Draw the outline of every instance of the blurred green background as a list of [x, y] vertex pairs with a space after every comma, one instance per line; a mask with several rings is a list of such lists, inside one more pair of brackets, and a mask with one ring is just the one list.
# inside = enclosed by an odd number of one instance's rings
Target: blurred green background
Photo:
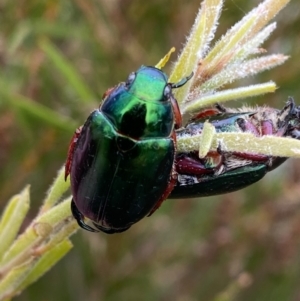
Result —
[[[169, 200], [152, 216], [143, 220], [126, 232], [110, 236], [103, 234], [91, 234], [81, 230], [72, 239], [75, 247], [58, 265], [16, 299], [20, 301], [135, 300], [177, 300], [182, 301], [205, 300], [274, 300], [300, 300], [300, 160], [291, 160], [251, 187], [235, 193], [196, 200]], [[49, 186], [57, 171], [64, 163], [70, 139], [76, 127], [82, 124], [91, 110], [98, 106], [106, 89], [125, 79], [129, 73], [143, 64], [154, 65], [174, 45], [178, 51], [184, 42], [200, 4], [200, 0], [159, 0], [143, 1], [117, 0], [59, 0], [54, 1], [30, 0], [1, 0], [0, 5], [0, 204], [2, 209], [9, 197], [18, 192], [27, 184], [31, 183], [32, 206], [27, 223], [34, 217]], [[300, 5], [294, 0], [276, 18], [278, 28], [265, 46], [269, 53], [282, 53], [292, 56], [283, 66], [236, 84], [241, 85], [273, 80], [280, 86], [276, 94], [248, 100], [248, 104], [265, 104], [275, 107], [282, 108], [288, 96], [294, 96], [300, 105], [299, 79], [300, 75]], [[217, 34], [217, 38], [260, 1], [226, 0]]]

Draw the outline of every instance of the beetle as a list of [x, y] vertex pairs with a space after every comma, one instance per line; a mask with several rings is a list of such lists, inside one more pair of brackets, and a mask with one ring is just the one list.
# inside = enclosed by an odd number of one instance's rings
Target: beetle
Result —
[[[144, 217], [153, 213], [168, 196], [177, 182], [177, 175], [174, 161], [175, 157], [176, 141], [175, 129], [181, 127], [182, 120], [178, 104], [172, 93], [173, 89], [181, 87], [191, 78], [192, 74], [177, 83], [168, 83], [167, 75], [158, 68], [149, 66], [142, 66], [137, 71], [130, 74], [127, 80], [108, 90], [104, 94], [100, 107], [91, 113], [82, 127], [76, 130], [70, 144], [65, 170], [65, 178], [70, 177], [72, 195], [71, 210], [80, 227], [86, 230], [94, 232], [100, 230], [108, 234], [122, 232]], [[90, 219], [96, 228], [94, 228], [85, 223], [85, 218]]]
[[[187, 152], [177, 153], [175, 161], [178, 175], [177, 183], [168, 198], [188, 198], [210, 196], [239, 190], [256, 182], [265, 176], [265, 174], [281, 164], [288, 158], [276, 157], [252, 153], [228, 152], [222, 150], [222, 144], [216, 151], [209, 152], [204, 158], [200, 159], [197, 152]], [[282, 110], [266, 107], [234, 109], [229, 109], [219, 105], [214, 108], [205, 110], [196, 115], [185, 127], [177, 131], [177, 137], [199, 135], [202, 131], [204, 123], [207, 119], [214, 126], [217, 132], [250, 132], [256, 136], [271, 135], [282, 137], [289, 137], [300, 139], [299, 131], [300, 119], [300, 107], [296, 107], [293, 99], [291, 97]]]

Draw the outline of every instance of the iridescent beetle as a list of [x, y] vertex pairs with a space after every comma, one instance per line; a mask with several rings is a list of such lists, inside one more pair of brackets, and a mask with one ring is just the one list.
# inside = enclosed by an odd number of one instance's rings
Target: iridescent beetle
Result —
[[[269, 156], [252, 153], [228, 152], [222, 150], [222, 144], [217, 151], [208, 153], [205, 158], [200, 159], [197, 152], [187, 152], [177, 153], [176, 158], [176, 170], [178, 174], [178, 179], [177, 184], [168, 198], [187, 198], [209, 196], [235, 191], [241, 189], [258, 181], [268, 172], [277, 167], [284, 162], [287, 158]], [[201, 133], [205, 121], [208, 120], [215, 128], [217, 132], [249, 132], [257, 136], [270, 135], [281, 137], [289, 137], [300, 139], [299, 131], [300, 125], [300, 107], [296, 107], [293, 99], [289, 98], [285, 107], [281, 111], [276, 109], [265, 107], [235, 109], [227, 109], [218, 105], [213, 109], [202, 111], [189, 123], [184, 128], [177, 130], [177, 136], [178, 140], [182, 136], [192, 136]]]
[[126, 82], [121, 83], [105, 93], [100, 108], [92, 112], [83, 126], [77, 130], [71, 141], [65, 172], [66, 179], [70, 174], [71, 188], [73, 197], [71, 208], [73, 215], [81, 227], [90, 231], [98, 231], [85, 223], [84, 218], [89, 218], [97, 229], [107, 233], [122, 232], [144, 217], [154, 212], [168, 196], [177, 182], [177, 174], [175, 170], [175, 156], [176, 140], [175, 129], [181, 127], [181, 116], [177, 102], [172, 93], [172, 89], [178, 88], [185, 84], [192, 76], [186, 77], [177, 84], [169, 83], [166, 74], [157, 68], [142, 66], [139, 70], [130, 74]]

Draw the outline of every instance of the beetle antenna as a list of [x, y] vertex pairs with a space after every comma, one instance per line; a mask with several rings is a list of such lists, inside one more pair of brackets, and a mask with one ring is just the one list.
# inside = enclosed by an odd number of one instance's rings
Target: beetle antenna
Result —
[[181, 87], [181, 86], [185, 85], [187, 81], [188, 81], [193, 77], [194, 73], [193, 71], [189, 76], [182, 78], [180, 81], [176, 83], [172, 83], [171, 86], [172, 89]]

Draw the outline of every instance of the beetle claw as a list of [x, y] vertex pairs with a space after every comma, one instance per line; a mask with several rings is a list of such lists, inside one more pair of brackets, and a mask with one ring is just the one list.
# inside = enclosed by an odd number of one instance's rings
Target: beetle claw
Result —
[[78, 128], [77, 128], [71, 140], [69, 147], [67, 160], [65, 164], [65, 181], [70, 173], [72, 163], [73, 155], [75, 148], [76, 144], [81, 133], [82, 127], [82, 126]]

